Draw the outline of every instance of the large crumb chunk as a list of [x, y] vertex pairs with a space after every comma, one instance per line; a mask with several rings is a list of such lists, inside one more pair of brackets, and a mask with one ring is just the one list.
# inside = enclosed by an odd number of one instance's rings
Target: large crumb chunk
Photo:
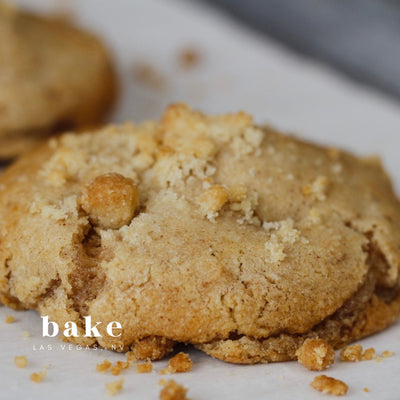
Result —
[[30, 375], [30, 379], [32, 382], [39, 383], [43, 381], [46, 376], [46, 372], [44, 371], [42, 371], [38, 373], [35, 372]]
[[346, 394], [348, 390], [348, 386], [340, 380], [324, 375], [316, 376], [310, 385], [315, 389], [321, 392], [338, 396], [341, 396]]
[[124, 380], [122, 379], [115, 381], [105, 384], [105, 387], [108, 395], [110, 396], [114, 396], [119, 393], [122, 389]]
[[299, 362], [304, 366], [310, 370], [319, 371], [324, 370], [328, 368], [334, 363], [335, 355], [334, 349], [327, 342], [322, 339], [306, 339], [301, 347], [297, 350], [296, 355]]
[[170, 359], [166, 368], [160, 372], [163, 374], [167, 374], [178, 373], [188, 372], [192, 369], [193, 363], [190, 358], [188, 354], [181, 352]]
[[99, 372], [104, 372], [110, 368], [112, 364], [111, 363], [109, 360], [105, 359], [102, 363], [98, 363], [96, 366], [96, 371]]
[[136, 371], [139, 373], [148, 373], [152, 372], [153, 368], [151, 361], [148, 361], [148, 362], [136, 365]]
[[357, 362], [362, 360], [363, 350], [362, 346], [358, 344], [354, 344], [356, 345], [351, 345], [344, 348], [340, 353], [340, 357], [341, 361]]
[[139, 196], [137, 188], [132, 180], [116, 173], [110, 173], [97, 177], [84, 187], [80, 201], [83, 209], [88, 214], [90, 219], [93, 224], [101, 228], [108, 229], [117, 229], [130, 223], [139, 204]]
[[13, 316], [9, 315], [7, 315], [4, 321], [5, 323], [10, 324], [14, 322], [15, 320], [15, 318]]
[[177, 383], [173, 380], [169, 380], [161, 391], [160, 394], [159, 399], [162, 400], [189, 400], [186, 396], [188, 389], [185, 388], [181, 385]]
[[27, 365], [27, 357], [25, 356], [15, 356], [14, 361], [15, 365], [19, 368], [25, 368]]

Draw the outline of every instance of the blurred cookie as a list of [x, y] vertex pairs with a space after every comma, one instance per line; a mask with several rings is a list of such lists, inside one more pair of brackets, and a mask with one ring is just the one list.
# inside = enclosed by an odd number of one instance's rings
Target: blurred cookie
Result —
[[[176, 104], [167, 109], [160, 123], [113, 126], [79, 135], [68, 134], [52, 139], [44, 146], [19, 160], [0, 177], [0, 290], [2, 302], [11, 306], [36, 309], [63, 327], [66, 321], [77, 322], [80, 336], [67, 339], [77, 343], [129, 350], [142, 359], [163, 357], [178, 342], [192, 343], [210, 355], [229, 362], [246, 363], [290, 360], [306, 338], [320, 337], [336, 347], [383, 329], [394, 321], [400, 310], [399, 281], [400, 251], [400, 207], [387, 176], [377, 161], [360, 159], [345, 152], [312, 145], [254, 124], [250, 115], [241, 113], [219, 116], [207, 116]], [[83, 337], [83, 317], [89, 314], [94, 322], [101, 321], [99, 338]], [[113, 339], [106, 331], [106, 325], [113, 321], [122, 323], [122, 336]]]
[[61, 19], [37, 16], [17, 9], [0, 2], [0, 159], [12, 158], [22, 153], [50, 134], [63, 130], [100, 123], [115, 99], [115, 78], [109, 55], [99, 40], [92, 35], [74, 27]]

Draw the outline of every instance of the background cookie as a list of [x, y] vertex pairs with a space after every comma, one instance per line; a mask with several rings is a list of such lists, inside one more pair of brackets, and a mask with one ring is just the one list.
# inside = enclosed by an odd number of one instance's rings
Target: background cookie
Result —
[[[384, 328], [396, 318], [400, 308], [399, 285], [400, 210], [389, 180], [376, 160], [363, 160], [346, 153], [307, 144], [265, 128], [254, 126], [251, 117], [244, 113], [211, 117], [192, 111], [183, 104], [169, 107], [160, 124], [149, 123], [138, 126], [128, 124], [79, 135], [64, 135], [21, 159], [0, 177], [0, 287], [2, 303], [18, 307], [33, 308], [61, 324], [74, 320], [80, 328], [81, 337], [71, 339], [76, 343], [94, 345], [97, 339], [83, 337], [83, 317], [90, 314], [93, 321], [102, 321], [100, 345], [109, 348], [116, 345], [126, 350], [132, 348], [139, 358], [160, 358], [178, 342], [191, 342], [211, 355], [230, 362], [247, 363], [287, 360], [295, 357], [295, 351], [306, 337], [321, 336], [336, 347]], [[105, 324], [118, 320], [123, 326], [122, 337], [113, 339], [105, 331]]]
[[99, 40], [90, 34], [77, 29], [61, 19], [36, 16], [0, 3], [0, 158], [11, 158], [23, 152], [51, 133], [65, 129], [74, 128], [97, 123], [101, 121], [113, 102], [115, 95], [115, 78], [108, 54]]

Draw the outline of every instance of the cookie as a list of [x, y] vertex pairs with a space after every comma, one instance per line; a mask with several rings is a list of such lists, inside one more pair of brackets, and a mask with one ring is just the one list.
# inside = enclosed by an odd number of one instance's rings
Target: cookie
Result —
[[[400, 208], [388, 177], [377, 160], [359, 158], [342, 151], [316, 146], [254, 124], [251, 116], [243, 112], [220, 116], [206, 116], [180, 104], [168, 107], [160, 123], [150, 122], [137, 126], [128, 123], [78, 135], [68, 134], [52, 139], [44, 146], [21, 158], [0, 177], [0, 301], [10, 306], [37, 310], [62, 328], [69, 320], [77, 324], [78, 334], [67, 339], [75, 343], [133, 352], [138, 359], [159, 359], [179, 342], [190, 343], [212, 356], [233, 363], [255, 363], [295, 359], [295, 352], [307, 338], [320, 337], [336, 348], [383, 329], [394, 321], [400, 310], [399, 270], [400, 262]], [[85, 316], [98, 323], [99, 337], [84, 337]], [[121, 323], [121, 336], [112, 338], [105, 327], [114, 321]]]
[[19, 10], [0, 2], [0, 159], [12, 158], [31, 148], [48, 135], [62, 130], [97, 124], [101, 122], [114, 100], [116, 87], [114, 71], [108, 53], [98, 39], [92, 35], [76, 28], [58, 18], [42, 17]]

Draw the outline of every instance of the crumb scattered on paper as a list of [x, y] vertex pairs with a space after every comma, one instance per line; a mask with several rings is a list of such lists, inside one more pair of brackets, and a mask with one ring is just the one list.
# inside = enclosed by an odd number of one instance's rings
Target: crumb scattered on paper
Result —
[[201, 63], [202, 57], [200, 51], [193, 46], [189, 46], [182, 49], [179, 54], [179, 64], [185, 69], [191, 69], [196, 67]]
[[114, 396], [119, 393], [122, 389], [124, 380], [122, 379], [115, 381], [105, 384], [106, 391], [109, 396]]
[[4, 321], [6, 324], [10, 324], [14, 322], [15, 320], [15, 318], [13, 316], [9, 315], [7, 315]]
[[161, 374], [168, 374], [179, 373], [188, 372], [192, 369], [193, 363], [190, 358], [188, 354], [181, 352], [180, 352], [169, 360], [167, 367], [161, 371]]
[[153, 66], [149, 63], [141, 61], [143, 62], [138, 62], [134, 64], [133, 69], [133, 76], [136, 82], [141, 84], [154, 90], [160, 91], [164, 90], [166, 86], [167, 80], [164, 75], [160, 72]]
[[110, 368], [112, 364], [111, 363], [108, 359], [106, 359], [102, 362], [97, 364], [96, 367], [96, 371], [99, 372], [104, 372]]
[[161, 400], [189, 400], [186, 396], [188, 390], [184, 387], [173, 380], [169, 380], [165, 385], [163, 389], [161, 390], [159, 398]]
[[348, 386], [340, 380], [324, 375], [319, 375], [314, 378], [310, 385], [315, 389], [323, 393], [332, 394], [332, 395], [341, 396], [346, 394], [348, 390]]
[[27, 365], [27, 356], [23, 355], [24, 356], [16, 356], [14, 357], [14, 361], [15, 365], [19, 368], [25, 368]]
[[46, 372], [44, 371], [42, 371], [38, 373], [35, 372], [30, 375], [30, 379], [32, 382], [39, 383], [43, 381], [46, 376]]

